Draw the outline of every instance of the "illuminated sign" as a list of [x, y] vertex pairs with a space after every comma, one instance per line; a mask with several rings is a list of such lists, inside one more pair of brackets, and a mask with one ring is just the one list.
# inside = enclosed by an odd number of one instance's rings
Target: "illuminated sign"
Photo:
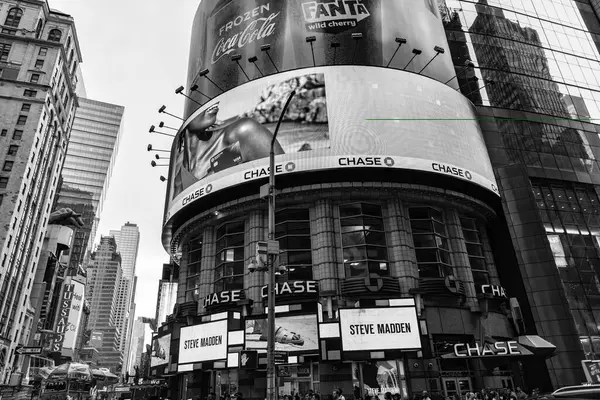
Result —
[[231, 290], [227, 291], [218, 292], [207, 295], [204, 299], [204, 307], [207, 307], [231, 303], [235, 303], [246, 298], [243, 290]]
[[504, 298], [508, 298], [505, 290], [502, 286], [492, 285], [487, 284], [485, 285], [481, 285], [479, 289], [480, 289], [480, 293], [492, 295], [493, 297]]
[[394, 307], [339, 309], [340, 329], [343, 351], [384, 350], [409, 349], [421, 349], [421, 343], [419, 326], [415, 307]]
[[459, 343], [454, 345], [454, 354], [456, 357], [471, 358], [487, 357], [506, 356], [515, 356], [524, 355], [516, 341], [499, 341], [492, 344], [487, 343], [482, 346], [478, 343], [473, 346], [467, 343]]
[[[316, 281], [295, 281], [291, 282], [287, 282], [277, 283], [275, 286], [275, 292], [276, 296], [283, 295], [296, 295], [300, 294], [309, 295], [316, 295], [318, 292], [318, 285]], [[268, 286], [262, 286], [262, 297], [267, 299], [268, 295]]]
[[179, 343], [179, 364], [193, 363], [207, 361], [221, 360], [227, 358], [227, 343], [228, 339], [227, 320], [221, 320], [182, 328], [181, 327]]

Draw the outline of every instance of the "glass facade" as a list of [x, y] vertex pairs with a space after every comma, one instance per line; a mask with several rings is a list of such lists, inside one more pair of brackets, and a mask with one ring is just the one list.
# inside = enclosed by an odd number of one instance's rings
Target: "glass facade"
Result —
[[200, 274], [201, 270], [203, 238], [202, 236], [197, 236], [189, 240], [189, 247], [187, 259], [188, 264], [187, 269], [187, 275], [185, 285], [185, 302], [193, 301], [197, 301], [199, 297], [198, 292], [200, 285]]
[[287, 267], [287, 273], [281, 276], [280, 280], [313, 280], [312, 263], [312, 253], [309, 210], [292, 208], [278, 211], [275, 217], [275, 238], [279, 241], [280, 249], [279, 264]]
[[243, 278], [245, 270], [244, 257], [245, 232], [244, 227], [244, 221], [239, 221], [228, 223], [220, 226], [217, 230], [217, 252], [215, 268], [215, 291], [218, 292], [229, 290], [243, 289]]
[[575, 322], [583, 350], [587, 359], [598, 359], [600, 355], [600, 283], [599, 279], [600, 273], [600, 201], [596, 192], [592, 186], [557, 183], [552, 185], [534, 182], [533, 187], [537, 204], [544, 223], [554, 258], [572, 315]]
[[366, 277], [372, 274], [379, 276], [389, 276], [388, 258], [382, 214], [382, 209], [380, 205], [365, 203], [354, 203], [339, 206], [345, 272], [347, 277]]
[[438, 278], [453, 275], [452, 265], [445, 226], [442, 212], [434, 208], [428, 207], [411, 207], [409, 211], [410, 222], [418, 267], [419, 271], [419, 277], [424, 278]]
[[[600, 141], [600, 126], [594, 123], [600, 116], [600, 39], [599, 2], [586, 0], [438, 0], [462, 92], [476, 104], [483, 120], [481, 124], [490, 156], [500, 182], [511, 238], [519, 253], [520, 269], [524, 282], [523, 293], [537, 317], [530, 328], [550, 333], [557, 348], [557, 355], [547, 362], [554, 385], [577, 384], [583, 379], [580, 364], [582, 358], [598, 358], [600, 319], [598, 231], [598, 200]], [[463, 70], [469, 59], [475, 67]], [[579, 348], [572, 338], [579, 335]], [[554, 284], [554, 276], [561, 284], [560, 288]], [[568, 304], [562, 304], [563, 292]], [[468, 253], [472, 264], [474, 255]], [[540, 260], [553, 260], [544, 264]]]

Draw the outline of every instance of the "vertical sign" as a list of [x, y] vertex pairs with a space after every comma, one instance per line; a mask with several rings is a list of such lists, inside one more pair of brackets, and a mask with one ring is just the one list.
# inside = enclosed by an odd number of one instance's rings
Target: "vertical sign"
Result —
[[63, 348], [75, 349], [77, 336], [79, 331], [79, 324], [81, 316], [83, 312], [83, 303], [85, 299], [84, 292], [86, 287], [81, 283], [72, 279], [72, 282], [71, 286], [73, 286], [70, 309], [68, 316], [67, 325], [64, 333]]
[[65, 335], [68, 325], [69, 314], [70, 312], [73, 295], [74, 287], [76, 285], [70, 284], [65, 284], [63, 292], [59, 306], [59, 313], [55, 331], [56, 335], [52, 348], [52, 352], [60, 352], [62, 348], [65, 337]]

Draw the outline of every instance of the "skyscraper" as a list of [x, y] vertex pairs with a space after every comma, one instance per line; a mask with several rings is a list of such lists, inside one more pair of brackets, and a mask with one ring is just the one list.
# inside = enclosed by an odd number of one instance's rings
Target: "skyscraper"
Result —
[[77, 104], [75, 93], [77, 82], [76, 73], [82, 60], [73, 17], [50, 8], [46, 0], [25, 1], [5, 1], [0, 11], [0, 22], [3, 26], [0, 36], [0, 77], [2, 81], [0, 107], [0, 217], [0, 352], [4, 356], [1, 379], [12, 368], [15, 354], [14, 349], [19, 344], [23, 326], [22, 315], [27, 307], [30, 287], [27, 283], [34, 276], [51, 208], [57, 191], [58, 177], [63, 163]]
[[84, 264], [86, 253], [92, 249], [96, 232], [117, 153], [122, 132], [124, 107], [85, 98], [79, 98], [80, 105], [75, 115], [71, 137], [62, 173], [57, 202], [58, 206], [70, 208], [82, 214], [85, 226], [76, 230], [73, 244], [70, 251], [69, 266], [75, 269], [79, 264]]
[[129, 338], [130, 320], [133, 316], [131, 312], [135, 295], [135, 269], [138, 251], [140, 236], [138, 225], [128, 222], [122, 226], [120, 230], [111, 230], [110, 235], [114, 237], [117, 244], [117, 250], [121, 256], [122, 261], [121, 266], [123, 273], [120, 281], [118, 293], [118, 300], [116, 312], [116, 324], [121, 332], [120, 349], [124, 356], [125, 363], [129, 360], [128, 354], [130, 342]]
[[123, 354], [120, 348], [121, 332], [117, 323], [117, 311], [121, 278], [122, 278], [121, 257], [117, 251], [117, 246], [114, 238], [110, 236], [103, 236], [97, 249], [91, 256], [88, 271], [88, 281], [87, 290], [91, 311], [88, 321], [88, 328], [92, 330], [103, 334], [102, 344], [99, 350], [99, 356], [103, 366], [109, 367], [115, 372], [123, 360]]

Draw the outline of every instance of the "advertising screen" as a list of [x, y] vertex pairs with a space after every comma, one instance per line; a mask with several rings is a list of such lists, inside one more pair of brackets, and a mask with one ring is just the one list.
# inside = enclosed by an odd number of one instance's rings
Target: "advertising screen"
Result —
[[414, 307], [383, 307], [381, 308], [368, 308], [340, 309], [340, 328], [343, 351], [389, 350], [416, 349], [421, 348], [420, 334], [416, 311]]
[[[340, 64], [382, 66], [419, 72], [436, 53], [435, 46], [445, 49], [422, 73], [444, 82], [454, 76], [454, 70], [436, 0], [207, 0], [203, 0], [198, 8], [192, 30], [187, 86], [198, 85], [198, 89], [190, 94], [195, 101], [205, 101], [204, 93], [212, 97], [257, 77], [304, 67]], [[191, 115], [197, 105], [189, 100], [186, 104], [185, 117]], [[411, 61], [413, 48], [422, 53]], [[406, 43], [400, 46], [396, 38], [405, 39]], [[239, 55], [237, 62], [231, 59], [233, 55]], [[448, 84], [456, 85], [456, 80]]]
[[227, 320], [218, 321], [181, 328], [179, 347], [179, 364], [196, 363], [207, 361], [221, 360], [227, 358], [228, 333], [227, 326]]
[[277, 175], [328, 169], [380, 168], [409, 169], [426, 171], [474, 183], [497, 193], [493, 172], [485, 144], [471, 104], [464, 96], [447, 86], [426, 77], [395, 70], [361, 66], [314, 67], [278, 74], [252, 81], [213, 99], [200, 108], [183, 124], [174, 141], [172, 150], [166, 220], [185, 207], [217, 191], [247, 182], [268, 177], [268, 159], [273, 131], [287, 97], [293, 89], [297, 92], [285, 114], [275, 144], [275, 171]]
[[[316, 315], [299, 315], [297, 316], [277, 316], [275, 322], [275, 351], [295, 352], [318, 351], [318, 325]], [[255, 319], [247, 319], [245, 329], [245, 347], [249, 350], [266, 350], [267, 346], [267, 316], [263, 318]]]
[[153, 367], [169, 363], [170, 359], [170, 349], [171, 335], [170, 334], [159, 337], [155, 336], [152, 340], [151, 359], [151, 367]]

